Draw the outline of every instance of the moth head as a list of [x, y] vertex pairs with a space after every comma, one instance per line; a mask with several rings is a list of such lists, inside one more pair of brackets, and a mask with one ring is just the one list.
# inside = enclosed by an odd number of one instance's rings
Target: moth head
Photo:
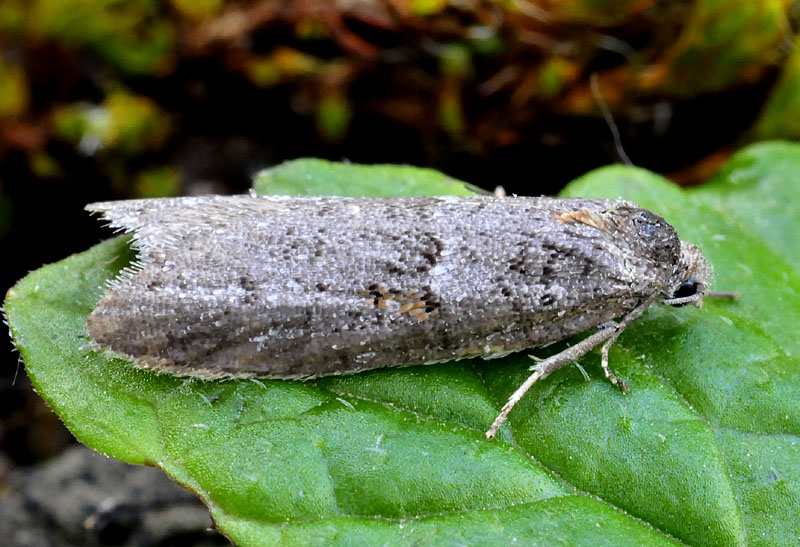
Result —
[[713, 278], [712, 270], [699, 247], [693, 244], [681, 241], [681, 249], [679, 262], [675, 269], [673, 277], [674, 282], [663, 303], [667, 305], [680, 306], [692, 303], [699, 307], [702, 303], [702, 299], [708, 288]]

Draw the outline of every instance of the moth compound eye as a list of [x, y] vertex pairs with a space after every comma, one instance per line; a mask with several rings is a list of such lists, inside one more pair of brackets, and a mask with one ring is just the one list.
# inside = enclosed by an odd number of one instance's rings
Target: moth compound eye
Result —
[[[680, 298], [692, 296], [698, 293], [699, 284], [693, 277], [688, 280], [682, 282], [674, 292], [671, 298]], [[672, 306], [676, 307], [680, 307], [686, 304], [676, 304]]]

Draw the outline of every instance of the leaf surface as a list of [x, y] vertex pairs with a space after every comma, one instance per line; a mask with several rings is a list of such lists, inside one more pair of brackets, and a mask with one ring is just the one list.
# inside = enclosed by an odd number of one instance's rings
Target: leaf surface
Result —
[[[741, 291], [740, 302], [706, 300], [702, 309], [654, 307], [624, 333], [611, 352], [612, 368], [632, 385], [626, 396], [603, 378], [596, 351], [581, 360], [588, 382], [577, 367], [565, 367], [534, 386], [517, 406], [495, 442], [482, 436], [509, 394], [521, 383], [531, 362], [525, 351], [500, 360], [459, 362], [378, 371], [306, 382], [271, 380], [205, 381], [181, 379], [141, 370], [88, 348], [84, 321], [100, 296], [103, 284], [133, 259], [125, 238], [116, 238], [30, 274], [7, 293], [5, 309], [14, 339], [37, 390], [80, 441], [101, 452], [130, 463], [156, 465], [205, 500], [220, 530], [239, 545], [324, 542], [345, 544], [418, 543], [626, 544], [763, 545], [797, 542], [800, 537], [800, 381], [798, 325], [800, 321], [800, 255], [794, 234], [800, 233], [800, 205], [795, 178], [800, 169], [800, 146], [771, 142], [739, 152], [709, 185], [685, 192], [646, 170], [608, 166], [571, 183], [563, 195], [626, 197], [666, 217], [686, 240], [700, 244], [717, 271], [716, 289]], [[389, 166], [368, 167], [304, 160], [283, 165], [258, 176], [257, 191], [375, 195], [466, 193], [463, 184], [428, 170]], [[531, 351], [542, 358], [566, 347], [564, 342]]]

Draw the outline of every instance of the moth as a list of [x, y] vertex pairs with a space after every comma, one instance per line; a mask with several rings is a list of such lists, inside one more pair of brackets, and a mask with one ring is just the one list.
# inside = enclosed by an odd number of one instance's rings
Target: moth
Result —
[[491, 439], [516, 403], [533, 383], [601, 344], [601, 366], [611, 382], [626, 390], [628, 386], [610, 370], [607, 351], [623, 330], [657, 300], [667, 305], [701, 304], [713, 274], [699, 247], [680, 240], [674, 228], [658, 215], [623, 200], [475, 196], [467, 197], [361, 198], [310, 196], [209, 196], [93, 203], [86, 207], [118, 230], [131, 234], [138, 259], [110, 283], [86, 324], [94, 345], [128, 359], [138, 366], [175, 375], [205, 378], [244, 377], [307, 379], [386, 367], [479, 357], [492, 358], [593, 330], [587, 338], [532, 367], [532, 374], [511, 397], [486, 435]]

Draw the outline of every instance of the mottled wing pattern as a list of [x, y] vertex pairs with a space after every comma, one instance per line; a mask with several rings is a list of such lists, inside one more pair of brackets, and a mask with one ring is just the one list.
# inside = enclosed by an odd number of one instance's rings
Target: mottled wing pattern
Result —
[[388, 199], [284, 196], [266, 197], [218, 196], [97, 203], [86, 208], [101, 215], [114, 227], [133, 234], [140, 262], [114, 280], [87, 322], [90, 335], [100, 346], [133, 359], [137, 364], [181, 375], [306, 378], [382, 367], [499, 354], [564, 338], [622, 315], [669, 282], [681, 246], [673, 228], [654, 214], [623, 201], [580, 199], [469, 197], [403, 198]]

